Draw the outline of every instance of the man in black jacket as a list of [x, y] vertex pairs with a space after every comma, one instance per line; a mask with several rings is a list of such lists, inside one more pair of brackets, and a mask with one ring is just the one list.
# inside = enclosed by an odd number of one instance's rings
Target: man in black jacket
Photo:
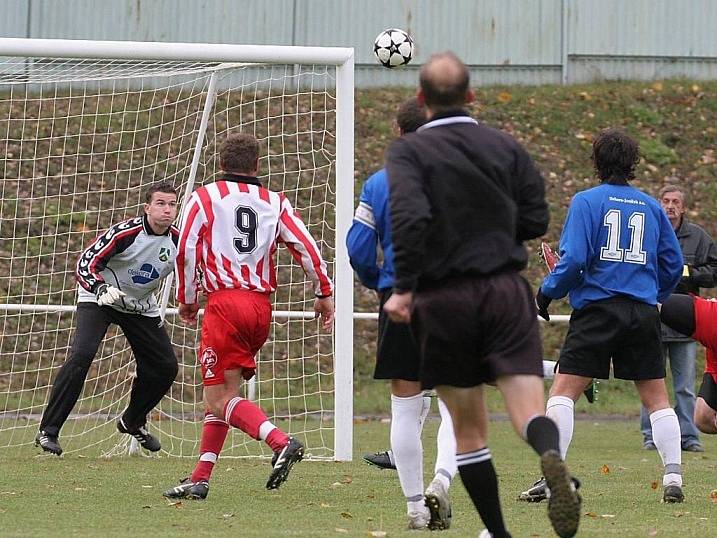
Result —
[[[679, 185], [669, 184], [660, 190], [659, 199], [677, 235], [685, 263], [684, 275], [674, 293], [678, 294], [700, 295], [700, 288], [709, 288], [717, 286], [717, 246], [709, 235], [699, 226], [690, 222], [685, 218], [686, 204], [686, 192]], [[695, 380], [696, 342], [688, 336], [662, 324], [662, 337], [665, 355], [669, 357], [675, 397], [675, 409], [680, 425], [682, 450], [693, 452], [702, 452], [703, 448], [699, 439], [699, 431], [694, 421], [694, 412], [696, 403]], [[650, 421], [644, 406], [641, 413], [641, 429], [643, 436], [645, 449], [655, 449]]]
[[478, 124], [462, 107], [474, 98], [466, 66], [451, 52], [434, 55], [421, 69], [418, 98], [426, 104], [430, 121], [420, 129], [395, 141], [388, 150], [387, 164], [395, 257], [394, 293], [383, 308], [394, 321], [410, 322], [421, 352], [420, 380], [424, 386], [435, 386], [454, 420], [458, 467], [463, 482], [487, 529], [480, 536], [510, 537], [502, 516], [495, 472], [486, 442], [488, 425], [482, 385], [494, 382], [502, 393], [514, 428], [537, 452], [550, 489], [549, 518], [559, 537], [573, 536], [577, 531], [581, 505], [559, 451], [559, 437], [556, 423], [544, 416], [541, 345], [532, 290], [519, 273], [527, 265], [527, 253], [522, 242], [545, 234], [549, 218], [543, 179], [520, 144], [507, 134]]

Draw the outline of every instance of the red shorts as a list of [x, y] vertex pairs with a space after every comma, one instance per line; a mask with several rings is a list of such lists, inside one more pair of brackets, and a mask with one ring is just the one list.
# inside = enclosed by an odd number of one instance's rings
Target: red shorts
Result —
[[705, 372], [710, 374], [717, 383], [717, 359], [716, 355], [717, 349], [717, 301], [708, 300], [698, 297], [694, 297], [695, 321], [695, 331], [693, 338], [702, 344], [706, 349], [706, 357]]
[[269, 295], [243, 290], [230, 289], [214, 292], [209, 295], [202, 322], [199, 361], [201, 365], [204, 386], [224, 384], [224, 371], [242, 368], [242, 376], [247, 380], [255, 375], [256, 367], [255, 356], [267, 339], [271, 321], [271, 305]]

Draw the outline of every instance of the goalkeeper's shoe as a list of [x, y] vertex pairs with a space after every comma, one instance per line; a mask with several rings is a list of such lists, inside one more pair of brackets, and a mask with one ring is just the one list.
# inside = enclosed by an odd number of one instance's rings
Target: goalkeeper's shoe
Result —
[[598, 382], [596, 379], [592, 379], [591, 383], [588, 386], [583, 392], [588, 402], [592, 404], [596, 400], [598, 391]]
[[50, 435], [43, 431], [39, 431], [35, 438], [35, 446], [41, 447], [45, 452], [49, 452], [58, 456], [62, 454], [63, 451], [59, 443], [57, 436]]
[[391, 451], [381, 451], [383, 452], [378, 452], [366, 454], [363, 456], [363, 460], [367, 463], [371, 465], [375, 466], [381, 469], [391, 469], [395, 470], [396, 468], [395, 464], [392, 459], [391, 455]]
[[266, 485], [267, 490], [276, 489], [286, 480], [293, 465], [303, 459], [304, 451], [304, 447], [297, 439], [290, 437], [287, 445], [279, 452], [273, 460], [273, 468]]
[[203, 481], [192, 482], [190, 477], [186, 477], [180, 481], [180, 485], [163, 492], [164, 497], [172, 499], [186, 499], [201, 500], [206, 499], [209, 489], [208, 481], [202, 480]]
[[135, 429], [131, 429], [127, 427], [121, 418], [117, 423], [117, 428], [120, 433], [128, 434], [135, 438], [144, 449], [155, 453], [161, 449], [161, 443], [156, 437], [150, 434], [144, 426], [141, 426]]

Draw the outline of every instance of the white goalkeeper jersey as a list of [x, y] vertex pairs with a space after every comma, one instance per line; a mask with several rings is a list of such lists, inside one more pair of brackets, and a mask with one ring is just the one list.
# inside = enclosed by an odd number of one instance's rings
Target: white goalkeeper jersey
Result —
[[218, 181], [201, 187], [192, 193], [182, 215], [178, 253], [176, 260], [177, 301], [186, 304], [196, 303], [199, 284], [198, 272], [202, 274], [201, 283], [207, 293], [225, 289], [241, 289], [269, 294], [277, 288], [274, 255], [279, 242], [286, 244], [295, 260], [299, 263], [313, 284], [316, 296], [330, 296], [334, 288], [327, 272], [326, 265], [315, 242], [285, 196], [262, 187], [257, 178], [225, 173]]
[[156, 234], [150, 226], [146, 215], [120, 222], [114, 225], [88, 245], [79, 258], [76, 269], [76, 279], [78, 283], [78, 302], [97, 302], [95, 291], [101, 284], [106, 283], [123, 291], [126, 295], [109, 307], [122, 312], [154, 317], [160, 316], [155, 292], [164, 278], [172, 272], [177, 249], [179, 230], [172, 225], [164, 234]]

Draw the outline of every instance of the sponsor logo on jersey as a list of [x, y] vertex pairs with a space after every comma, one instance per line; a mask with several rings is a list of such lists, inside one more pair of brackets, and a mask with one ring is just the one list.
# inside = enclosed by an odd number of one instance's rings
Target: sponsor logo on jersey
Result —
[[202, 354], [200, 358], [200, 363], [208, 370], [216, 366], [218, 362], [218, 358], [215, 352], [211, 347], [207, 347]]
[[165, 247], [161, 247], [159, 251], [159, 256], [158, 256], [160, 261], [165, 262], [169, 260], [170, 254], [170, 249]]
[[142, 265], [140, 269], [136, 269], [132, 268], [127, 271], [131, 276], [132, 282], [136, 284], [146, 284], [158, 279], [160, 275], [156, 268], [148, 263]]

